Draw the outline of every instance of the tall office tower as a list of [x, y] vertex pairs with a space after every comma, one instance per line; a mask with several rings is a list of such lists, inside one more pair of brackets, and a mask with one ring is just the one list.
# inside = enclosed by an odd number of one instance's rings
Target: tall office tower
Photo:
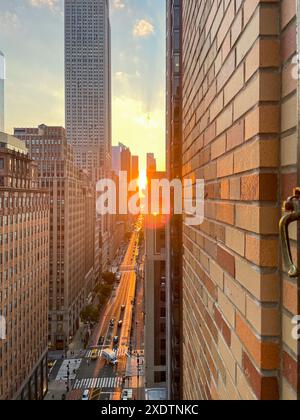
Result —
[[[146, 388], [161, 389], [162, 395], [166, 399], [166, 383], [167, 379], [166, 370], [166, 248], [166, 226], [167, 216], [159, 214], [154, 215], [150, 214], [145, 216], [145, 299], [145, 376]], [[151, 179], [161, 180], [166, 178], [166, 173], [160, 172], [155, 172], [148, 176], [149, 196], [149, 206], [151, 199]]]
[[119, 176], [119, 172], [121, 171], [121, 155], [122, 147], [120, 144], [117, 146], [113, 146], [112, 149], [112, 169], [117, 176]]
[[131, 176], [132, 180], [138, 180], [139, 178], [139, 157], [137, 156], [132, 156], [132, 162], [131, 166], [132, 168], [132, 172]]
[[157, 163], [155, 157], [153, 153], [148, 153], [147, 156], [147, 175], [148, 173], [150, 174], [156, 172], [157, 168]]
[[[182, 372], [181, 373], [182, 363], [182, 319], [181, 315], [182, 307], [182, 257], [183, 253], [182, 240], [182, 215], [174, 215], [174, 196], [171, 199], [171, 216], [168, 223], [167, 230], [167, 280], [166, 284], [167, 296], [167, 364], [168, 398], [177, 400], [181, 398]], [[170, 181], [182, 178], [182, 109], [181, 105], [182, 97], [182, 72], [181, 29], [182, 23], [181, 19], [182, 5], [182, 0], [167, 0], [167, 84], [167, 109], [166, 134], [167, 176]]]
[[90, 246], [94, 239], [95, 223], [95, 195], [93, 185], [86, 173], [82, 171], [75, 165], [72, 146], [68, 144], [64, 128], [41, 125], [37, 128], [21, 128], [15, 129], [15, 135], [26, 142], [31, 157], [38, 165], [40, 186], [50, 192], [51, 200], [50, 205], [50, 284], [49, 307], [49, 343], [52, 348], [59, 349], [65, 349], [76, 332], [79, 326], [80, 312], [86, 304], [93, 286], [94, 249]]
[[110, 171], [111, 161], [111, 38], [111, 33], [109, 15], [109, 0], [65, 0], [65, 91], [66, 127], [68, 142], [74, 146], [75, 162], [79, 167], [88, 171], [97, 182], [105, 174], [106, 170]]
[[123, 145], [122, 144], [121, 157], [121, 171], [125, 172], [127, 173], [127, 177], [128, 183], [131, 181], [132, 177], [132, 156], [131, 152], [129, 148]]
[[[287, 262], [282, 266], [281, 250], [288, 249], [279, 236], [279, 219], [282, 212], [282, 204], [300, 183], [299, 148], [299, 78], [288, 70], [297, 56], [299, 11], [293, 2], [211, 1], [182, 1], [183, 95], [183, 174], [186, 179], [205, 179], [205, 219], [198, 227], [184, 224], [183, 233], [184, 252], [183, 263], [183, 399], [253, 399], [258, 400], [299, 399], [299, 352], [299, 340], [291, 333], [295, 315], [299, 314], [299, 277], [292, 278]], [[299, 261], [299, 234], [296, 223], [291, 230], [291, 254]]]
[[0, 308], [1, 326], [6, 326], [0, 336], [0, 400], [13, 399], [33, 400], [42, 399], [47, 391], [48, 373], [47, 360], [48, 340], [49, 247], [49, 194], [38, 187], [37, 166], [29, 159], [28, 152], [23, 142], [11, 136], [0, 132]]
[[5, 58], [2, 52], [0, 50], [0, 132], [4, 132], [4, 90], [5, 72]]

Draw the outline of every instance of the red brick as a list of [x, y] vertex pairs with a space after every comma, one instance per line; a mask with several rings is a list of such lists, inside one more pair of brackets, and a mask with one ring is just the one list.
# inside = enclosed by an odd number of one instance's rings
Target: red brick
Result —
[[254, 333], [248, 324], [237, 313], [236, 318], [236, 331], [238, 336], [245, 347], [249, 353], [255, 361], [258, 367], [265, 370], [272, 370], [279, 369], [280, 362], [279, 347], [277, 343], [269, 341], [265, 342], [260, 340]]
[[247, 176], [241, 178], [241, 199], [247, 201], [276, 201], [278, 188], [277, 175], [275, 174], [255, 174]]
[[238, 123], [228, 130], [227, 135], [227, 149], [228, 151], [233, 149], [240, 145], [244, 142], [244, 122], [243, 120]]
[[278, 378], [274, 377], [266, 377], [261, 375], [259, 371], [257, 371], [247, 354], [243, 352], [243, 366], [244, 372], [255, 394], [259, 400], [266, 401], [275, 401], [279, 400], [279, 387]]
[[217, 260], [220, 266], [225, 270], [233, 277], [235, 277], [235, 259], [233, 255], [232, 255], [224, 249], [220, 247], [218, 247], [217, 258]]
[[231, 347], [231, 331], [223, 317], [217, 308], [215, 306], [215, 320], [218, 327], [221, 333], [229, 348]]
[[297, 370], [298, 366], [296, 361], [287, 353], [283, 351], [283, 375], [290, 384], [294, 389], [296, 391], [297, 391], [298, 381]]

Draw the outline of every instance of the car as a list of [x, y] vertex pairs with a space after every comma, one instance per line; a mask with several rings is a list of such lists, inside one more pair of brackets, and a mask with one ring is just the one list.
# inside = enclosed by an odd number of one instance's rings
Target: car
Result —
[[113, 319], [111, 319], [110, 324], [110, 325], [112, 328], [115, 324], [115, 320]]
[[124, 311], [126, 307], [126, 305], [124, 303], [121, 307], [121, 310]]
[[82, 397], [82, 401], [88, 401], [89, 399], [89, 390], [85, 390], [83, 393]]
[[119, 337], [117, 336], [116, 335], [113, 339], [113, 344], [116, 345], [119, 343]]
[[53, 360], [49, 360], [48, 363], [48, 368], [51, 369], [54, 367], [55, 363], [55, 361]]
[[92, 349], [91, 358], [92, 361], [96, 361], [98, 358], [98, 350], [99, 349], [96, 348]]
[[118, 327], [122, 327], [123, 323], [123, 320], [120, 320], [118, 323]]
[[102, 346], [104, 344], [105, 338], [103, 335], [102, 337], [100, 337], [99, 341], [99, 345]]

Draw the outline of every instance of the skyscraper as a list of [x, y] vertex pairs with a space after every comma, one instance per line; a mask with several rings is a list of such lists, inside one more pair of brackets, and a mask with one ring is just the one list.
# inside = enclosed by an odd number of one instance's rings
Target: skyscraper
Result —
[[0, 317], [5, 320], [6, 328], [5, 336], [0, 335], [0, 400], [12, 399], [39, 400], [43, 398], [47, 390], [48, 375], [47, 366], [47, 358], [48, 344], [47, 339], [48, 325], [49, 259], [49, 196], [47, 191], [38, 187], [38, 172], [36, 164], [30, 160], [27, 150], [23, 142], [7, 134], [0, 133]]
[[150, 174], [156, 172], [157, 168], [157, 163], [155, 157], [156, 156], [152, 153], [147, 153], [147, 174]]
[[31, 157], [38, 166], [40, 187], [50, 192], [51, 199], [50, 204], [50, 276], [49, 299], [49, 343], [52, 348], [64, 350], [79, 327], [80, 313], [86, 303], [94, 283], [94, 254], [93, 249], [90, 245], [94, 241], [95, 223], [95, 194], [92, 182], [88, 179], [88, 175], [79, 169], [74, 162], [73, 148], [67, 142], [64, 128], [41, 125], [37, 128], [23, 128], [15, 129], [15, 135], [26, 142]]
[[[166, 283], [167, 299], [167, 367], [168, 395], [170, 399], [178, 399], [181, 397], [182, 377], [181, 367], [182, 345], [182, 318], [180, 315], [182, 307], [182, 216], [173, 214], [174, 201], [172, 198], [171, 203], [172, 209], [167, 228], [167, 279]], [[182, 178], [182, 108], [181, 104], [182, 98], [182, 65], [181, 32], [182, 21], [181, 17], [182, 11], [182, 4], [181, 0], [167, 0], [167, 101], [167, 119], [166, 123], [167, 131], [167, 136], [166, 140], [167, 148], [167, 176], [170, 181]]]
[[0, 132], [4, 132], [4, 88], [5, 70], [5, 58], [2, 52], [0, 50]]
[[139, 176], [139, 157], [137, 156], [132, 156], [132, 175], [131, 173], [132, 180], [138, 180]]
[[65, 0], [65, 85], [66, 128], [68, 141], [73, 145], [76, 164], [82, 168], [88, 170], [95, 181], [105, 174], [106, 169], [110, 170], [111, 148], [111, 47], [110, 42], [111, 33], [109, 15], [109, 0]]
[[[166, 373], [166, 251], [166, 226], [167, 216], [160, 214], [149, 214], [145, 216], [145, 296], [144, 298], [145, 304], [145, 382], [146, 388], [157, 388], [166, 389], [167, 374]], [[149, 195], [149, 207], [151, 200], [151, 180], [162, 180], [166, 178], [166, 173], [162, 172], [151, 172], [148, 177]], [[162, 194], [159, 199], [162, 200]]]

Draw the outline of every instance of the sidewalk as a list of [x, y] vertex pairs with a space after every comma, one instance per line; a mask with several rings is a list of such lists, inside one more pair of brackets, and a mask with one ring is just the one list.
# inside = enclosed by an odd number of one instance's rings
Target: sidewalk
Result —
[[50, 381], [49, 384], [48, 392], [44, 399], [46, 401], [50, 401], [52, 400], [57, 401], [61, 401], [63, 395], [67, 395], [65, 382], [63, 381], [59, 382], [55, 381]]
[[[77, 358], [84, 355], [85, 346], [84, 345], [84, 337], [86, 333], [87, 329], [86, 325], [81, 323], [79, 328], [72, 342], [69, 346], [69, 350], [67, 353], [67, 357], [70, 358]], [[74, 355], [71, 354], [74, 353]]]

